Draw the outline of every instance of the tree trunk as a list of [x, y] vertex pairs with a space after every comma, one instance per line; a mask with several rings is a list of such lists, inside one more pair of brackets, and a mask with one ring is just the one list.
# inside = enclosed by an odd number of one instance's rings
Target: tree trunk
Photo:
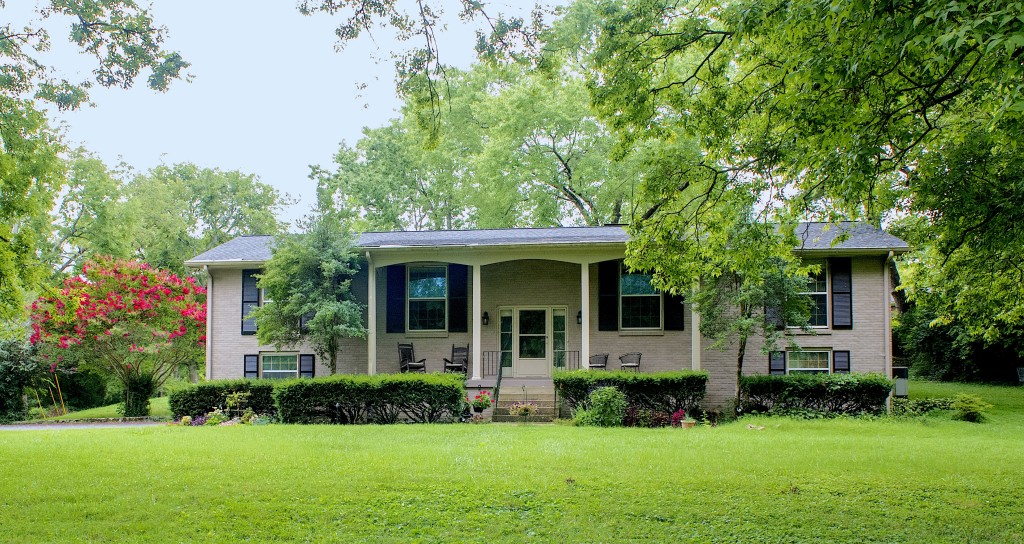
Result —
[[895, 261], [889, 261], [889, 272], [891, 288], [892, 289], [891, 294], [895, 302], [897, 313], [901, 314], [905, 312], [909, 306], [905, 291], [896, 289], [901, 283], [901, 278]]
[[737, 403], [736, 408], [738, 409], [740, 405], [741, 393], [740, 383], [743, 375], [743, 365], [747, 340], [746, 336], [740, 336], [737, 359], [737, 368], [736, 399]]

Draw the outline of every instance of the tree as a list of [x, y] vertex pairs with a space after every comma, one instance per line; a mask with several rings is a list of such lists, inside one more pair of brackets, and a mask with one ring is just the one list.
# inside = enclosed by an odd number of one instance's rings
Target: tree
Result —
[[49, 232], [48, 238], [41, 242], [40, 261], [45, 264], [56, 283], [67, 273], [79, 272], [83, 263], [98, 255], [128, 258], [134, 256], [139, 232], [137, 222], [140, 210], [134, 208], [126, 201], [124, 184], [116, 173], [111, 171], [101, 160], [82, 149], [77, 149], [66, 161], [67, 169], [66, 186], [56, 200], [54, 214], [37, 219], [35, 229], [38, 233]]
[[32, 346], [21, 340], [0, 340], [0, 422], [5, 422], [24, 420], [27, 414], [26, 405], [23, 397], [25, 388], [43, 374], [43, 369], [36, 357]]
[[293, 346], [308, 340], [320, 358], [328, 360], [332, 372], [336, 373], [342, 338], [366, 336], [362, 314], [363, 305], [357, 302], [351, 290], [351, 282], [359, 268], [352, 247], [352, 237], [338, 217], [318, 209], [301, 224], [304, 232], [300, 234], [282, 234], [276, 238], [272, 257], [265, 267], [258, 284], [270, 302], [253, 311], [257, 326], [257, 336], [261, 345]]
[[[48, 275], [36, 260], [39, 239], [30, 224], [48, 216], [63, 185], [64, 168], [59, 155], [64, 149], [59, 134], [49, 128], [44, 113], [37, 109], [34, 100], [56, 104], [61, 109], [74, 109], [87, 102], [91, 81], [74, 83], [57, 76], [54, 67], [47, 66], [39, 55], [49, 49], [50, 35], [46, 28], [29, 21], [22, 25], [12, 22], [0, 25], [0, 314], [9, 322], [21, 320], [26, 290], [34, 289]], [[178, 53], [166, 50], [161, 46], [167, 30], [154, 24], [148, 10], [139, 8], [134, 0], [53, 0], [39, 3], [35, 12], [43, 20], [55, 16], [66, 16], [72, 21], [68, 38], [85, 53], [95, 59], [94, 81], [103, 86], [128, 88], [143, 71], [150, 70], [147, 85], [154, 90], [166, 90], [188, 65]]]
[[[1023, 316], [1024, 275], [1015, 256], [1024, 248], [1024, 231], [1019, 220], [1024, 196], [1019, 164], [1024, 88], [1016, 84], [1024, 73], [1024, 26], [1017, 3], [1000, 1], [893, 4], [864, 2], [836, 4], [802, 0], [791, 2], [601, 2], [602, 22], [595, 36], [594, 71], [590, 77], [595, 105], [627, 148], [692, 140], [698, 150], [690, 164], [711, 176], [674, 176], [675, 193], [685, 193], [700, 179], [712, 184], [709, 194], [745, 183], [751, 176], [765, 181], [771, 193], [762, 200], [784, 218], [863, 219], [879, 225], [888, 217], [916, 214], [926, 219], [930, 233], [932, 287], [950, 290], [943, 312], [949, 318], [959, 315], [980, 334], [991, 334]], [[688, 216], [717, 230], [704, 216]]]
[[36, 258], [35, 252], [41, 239], [33, 225], [34, 219], [48, 216], [54, 197], [63, 184], [64, 166], [58, 155], [63, 149], [58, 133], [50, 129], [43, 113], [26, 101], [0, 96], [0, 317], [6, 322], [19, 321], [23, 317], [27, 291], [35, 287], [47, 274]]
[[255, 176], [235, 170], [225, 171], [215, 168], [201, 168], [188, 162], [168, 166], [158, 166], [134, 178], [125, 189], [130, 207], [139, 226], [136, 245], [139, 257], [154, 266], [184, 273], [184, 261], [200, 253], [238, 236], [247, 235], [275, 235], [287, 226], [276, 217], [292, 200]]
[[58, 292], [38, 298], [31, 306], [31, 343], [41, 349], [43, 357], [60, 364], [66, 352], [85, 365], [92, 365], [123, 384], [126, 396], [121, 410], [128, 418], [148, 415], [150, 397], [181, 365], [194, 366], [203, 354], [206, 315], [205, 292], [191, 277], [183, 279], [167, 270], [156, 269], [142, 262], [100, 257], [82, 266], [82, 275], [66, 279]]
[[335, 159], [337, 171], [315, 170], [321, 190], [330, 193], [337, 206], [354, 207], [372, 230], [415, 229], [499, 228], [521, 226], [586, 225], [617, 223], [629, 213], [638, 174], [633, 160], [610, 161], [614, 139], [591, 111], [584, 81], [578, 77], [564, 78], [543, 73], [531, 73], [520, 66], [502, 67], [480, 64], [465, 72], [452, 69], [448, 73], [448, 91], [440, 100], [446, 114], [435, 120], [414, 97], [407, 98], [402, 117], [381, 128], [364, 130], [364, 136], [352, 148], [344, 144]]

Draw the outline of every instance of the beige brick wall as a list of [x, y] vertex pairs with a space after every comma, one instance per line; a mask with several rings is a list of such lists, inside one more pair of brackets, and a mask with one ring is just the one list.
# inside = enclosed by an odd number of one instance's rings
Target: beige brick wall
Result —
[[[208, 312], [212, 335], [211, 348], [212, 374], [209, 379], [234, 379], [244, 377], [244, 355], [279, 351], [273, 346], [260, 345], [255, 335], [241, 335], [241, 302], [242, 268], [234, 269], [211, 269], [212, 288]], [[339, 372], [366, 372], [366, 341], [358, 339], [345, 339], [339, 361]], [[282, 348], [282, 352], [309, 354], [315, 353], [311, 346], [305, 343], [292, 348]], [[356, 292], [366, 292], [366, 274], [363, 272], [354, 279], [353, 288]], [[317, 357], [316, 376], [329, 375], [328, 360]]]
[[[792, 338], [804, 349], [847, 350], [851, 352], [851, 371], [856, 372], [885, 372], [886, 353], [885, 349], [889, 326], [885, 319], [888, 296], [885, 292], [884, 257], [856, 257], [852, 259], [853, 301], [853, 328], [848, 330], [818, 329], [812, 334], [796, 331]], [[710, 348], [711, 342], [705, 338], [702, 342], [701, 367], [710, 374], [706, 404], [720, 406], [735, 398], [737, 346], [732, 345], [723, 350]], [[760, 337], [749, 341], [744, 359], [744, 374], [768, 374], [768, 356], [761, 351], [765, 343]]]
[[[442, 371], [442, 358], [450, 356], [452, 344], [470, 345], [473, 327], [481, 327], [481, 349], [489, 352], [498, 350], [499, 308], [503, 306], [524, 306], [565, 307], [567, 311], [567, 351], [580, 351], [581, 332], [575, 318], [580, 308], [580, 269], [578, 264], [539, 260], [521, 260], [482, 266], [482, 310], [490, 315], [490, 325], [483, 326], [479, 315], [470, 316], [468, 332], [429, 336], [386, 333], [386, 268], [377, 270], [377, 370], [382, 373], [398, 372], [397, 343], [410, 341], [415, 344], [417, 358], [427, 359], [428, 371]], [[885, 340], [889, 325], [885, 322], [884, 257], [859, 257], [852, 260], [854, 315], [854, 328], [850, 330], [819, 330], [816, 335], [795, 333], [794, 340], [806, 349], [850, 350], [852, 370], [856, 372], [885, 372]], [[693, 323], [690, 311], [685, 313], [685, 330], [640, 336], [618, 331], [598, 331], [598, 300], [597, 265], [590, 265], [590, 294], [591, 354], [609, 353], [609, 369], [618, 368], [618, 355], [633, 351], [643, 352], [641, 370], [646, 371], [691, 369], [691, 336]], [[212, 269], [212, 302], [209, 312], [212, 330], [212, 379], [243, 377], [243, 355], [273, 351], [273, 346], [259, 346], [255, 336], [241, 336], [241, 269]], [[709, 339], [702, 339], [701, 368], [711, 374], [706, 405], [723, 406], [735, 395], [736, 347], [730, 346], [724, 350], [711, 348]], [[365, 339], [345, 339], [339, 361], [339, 373], [367, 373], [367, 343]], [[763, 341], [753, 338], [748, 345], [744, 367], [747, 374], [767, 373], [767, 355], [761, 353]], [[353, 283], [354, 293], [366, 293], [367, 273], [362, 270]], [[327, 362], [318, 357], [317, 376], [328, 375]], [[314, 353], [308, 344], [287, 351]]]

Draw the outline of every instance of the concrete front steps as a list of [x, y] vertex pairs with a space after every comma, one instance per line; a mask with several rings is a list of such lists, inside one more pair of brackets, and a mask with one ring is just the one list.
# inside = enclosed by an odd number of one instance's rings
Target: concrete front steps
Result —
[[534, 422], [550, 422], [556, 417], [557, 411], [554, 389], [550, 386], [541, 386], [507, 387], [503, 384], [498, 397], [498, 401], [492, 412], [492, 422], [521, 422], [525, 420], [521, 417], [509, 415], [509, 407], [515, 402], [533, 402], [537, 408], [536, 412], [525, 421]]

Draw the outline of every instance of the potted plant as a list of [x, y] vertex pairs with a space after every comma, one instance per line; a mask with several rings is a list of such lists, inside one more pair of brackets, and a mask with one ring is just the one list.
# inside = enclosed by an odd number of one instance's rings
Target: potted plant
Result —
[[697, 424], [695, 420], [688, 418], [684, 409], [680, 409], [672, 414], [672, 427], [685, 428], [683, 429], [693, 428]]
[[532, 401], [515, 401], [509, 407], [509, 415], [522, 417], [524, 422], [528, 420], [531, 415], [534, 415], [537, 411], [537, 405]]
[[471, 400], [467, 402], [472, 406], [474, 412], [481, 413], [492, 405], [493, 401], [490, 391], [482, 390]]

